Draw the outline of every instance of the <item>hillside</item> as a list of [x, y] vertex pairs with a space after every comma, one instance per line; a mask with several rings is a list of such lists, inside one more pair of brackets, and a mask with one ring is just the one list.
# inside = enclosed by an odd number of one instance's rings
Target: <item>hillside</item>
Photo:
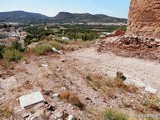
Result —
[[50, 17], [37, 13], [28, 12], [22, 11], [13, 11], [9, 12], [0, 12], [0, 21], [10, 22], [14, 22], [31, 23], [36, 23], [53, 22], [62, 22], [60, 23], [69, 22], [106, 22], [113, 22], [111, 23], [123, 22], [123, 23], [127, 21], [126, 19], [119, 18], [107, 16], [108, 15], [98, 14], [94, 15], [87, 13], [72, 13], [64, 12], [60, 12], [54, 17]]
[[60, 12], [52, 19], [55, 21], [68, 22], [72, 21], [73, 22], [115, 22], [113, 23], [120, 22], [124, 22], [128, 21], [126, 19], [113, 17], [101, 14], [97, 14], [93, 15], [88, 13], [80, 13], [82, 14], [74, 13], [64, 12]]
[[[17, 62], [10, 63], [10, 67], [6, 68], [0, 66], [0, 76], [1, 74], [0, 83], [0, 120], [8, 120], [12, 119], [17, 120], [26, 120], [34, 117], [38, 120], [107, 120], [108, 116], [115, 118], [114, 120], [132, 120], [127, 117], [133, 116], [133, 120], [137, 120], [136, 115], [158, 114], [160, 110], [160, 103], [159, 105], [160, 98], [155, 95], [157, 94], [150, 94], [143, 88], [147, 85], [150, 85], [159, 90], [160, 82], [156, 80], [160, 77], [159, 70], [160, 64], [155, 62], [151, 62], [138, 59], [128, 58], [117, 56], [111, 53], [100, 53], [96, 51], [97, 47], [90, 41], [82, 42], [69, 42], [67, 45], [63, 44], [62, 54], [58, 54], [50, 51], [44, 55], [36, 55], [35, 53], [27, 51], [24, 55], [24, 59]], [[121, 79], [115, 79], [117, 69], [123, 71], [127, 81], [121, 81]], [[33, 104], [27, 101], [28, 99], [35, 102], [35, 93], [39, 92], [45, 100], [39, 102], [39, 100]], [[23, 110], [21, 102], [22, 101], [21, 97], [26, 97], [27, 105]], [[52, 41], [41, 41], [41, 46], [47, 44]], [[109, 107], [112, 110], [116, 110], [116, 114], [111, 111], [106, 111]], [[69, 119], [69, 116], [74, 116], [75, 119]], [[36, 94], [36, 98], [40, 96]], [[28, 96], [32, 94], [32, 97]], [[150, 120], [146, 118], [145, 120]]]
[[9, 12], [0, 12], [0, 21], [13, 22], [25, 22], [29, 23], [34, 22], [41, 22], [46, 21], [50, 18], [49, 17], [38, 13], [34, 13], [22, 11], [13, 11]]

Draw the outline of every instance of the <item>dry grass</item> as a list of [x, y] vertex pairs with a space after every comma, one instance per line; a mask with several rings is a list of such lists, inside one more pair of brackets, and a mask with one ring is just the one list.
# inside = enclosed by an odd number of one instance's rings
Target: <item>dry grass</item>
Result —
[[126, 99], [122, 101], [125, 108], [132, 108], [133, 106], [133, 102], [132, 102], [128, 99]]
[[40, 90], [44, 90], [44, 86], [43, 83], [37, 80], [36, 81], [36, 86], [40, 88], [42, 89]]
[[33, 86], [29, 81], [25, 81], [22, 85], [26, 90], [32, 89], [33, 87]]
[[145, 106], [158, 112], [160, 112], [160, 98], [154, 95], [148, 95], [144, 96], [144, 99], [142, 99], [141, 104]]
[[114, 82], [116, 86], [117, 87], [128, 92], [135, 93], [137, 92], [138, 88], [134, 85], [133, 84], [129, 85], [124, 84], [122, 80], [118, 79], [117, 79], [115, 80], [114, 81]]
[[1, 67], [4, 62], [4, 60], [0, 59], [0, 65]]
[[29, 57], [33, 56], [35, 53], [33, 51], [29, 50], [28, 50], [24, 52], [23, 55], [23, 56], [28, 58]]
[[60, 97], [62, 100], [66, 100], [76, 106], [82, 109], [85, 107], [84, 103], [82, 103], [78, 97], [77, 97], [75, 93], [68, 91], [64, 91], [60, 93]]
[[4, 120], [2, 119], [8, 119], [11, 115], [13, 111], [11, 109], [7, 108], [0, 108], [0, 119]]
[[10, 88], [12, 89], [8, 90], [14, 94], [20, 93], [25, 90], [24, 89], [22, 86], [16, 86], [18, 87]]
[[18, 73], [22, 72], [26, 73], [27, 71], [27, 69], [23, 67], [18, 67], [20, 68], [17, 68], [14, 70]]
[[103, 79], [103, 75], [102, 75], [99, 73], [90, 73], [86, 78], [89, 80], [102, 80]]
[[128, 119], [127, 115], [121, 111], [113, 108], [106, 108], [101, 111], [96, 109], [97, 108], [92, 107], [88, 107], [88, 105], [86, 108], [86, 112], [91, 115], [91, 117], [90, 115], [91, 120], [135, 120], [133, 119]]
[[101, 117], [102, 119], [100, 120], [128, 120], [127, 116], [126, 115], [126, 114], [119, 110], [110, 108], [106, 108], [103, 112]]
[[89, 115], [90, 113], [90, 119], [93, 120], [101, 120], [101, 111], [97, 110], [95, 107], [91, 106], [86, 106], [85, 110]]
[[109, 88], [105, 88], [103, 92], [104, 100], [104, 101], [108, 101], [111, 97], [113, 99], [117, 97], [116, 92], [114, 89], [107, 87]]
[[40, 119], [43, 120], [49, 120], [49, 117], [51, 113], [46, 111], [44, 112], [43, 110], [40, 114]]
[[2, 63], [1, 61], [1, 65], [3, 69], [11, 68], [9, 67], [11, 66], [10, 62], [3, 61]]
[[65, 69], [68, 70], [69, 69], [73, 71], [75, 72], [73, 73], [78, 73], [81, 77], [85, 79], [86, 77], [86, 72], [85, 72], [81, 70], [76, 67], [75, 63], [72, 63], [72, 62], [68, 64], [67, 63]]
[[70, 51], [74, 51], [79, 49], [86, 48], [90, 47], [95, 41], [83, 41], [77, 40], [79, 41], [69, 41], [67, 45], [63, 45], [63, 50], [67, 52]]
[[100, 89], [102, 89], [100, 90], [106, 92], [108, 88], [106, 87], [109, 87], [113, 89], [116, 88], [118, 88], [125, 91], [133, 93], [136, 93], [138, 89], [135, 85], [127, 85], [123, 83], [123, 80], [119, 79], [112, 80], [114, 79], [104, 77], [101, 75], [96, 73], [96, 74], [93, 73], [88, 75], [87, 74], [86, 79], [88, 84], [92, 87], [97, 90]]

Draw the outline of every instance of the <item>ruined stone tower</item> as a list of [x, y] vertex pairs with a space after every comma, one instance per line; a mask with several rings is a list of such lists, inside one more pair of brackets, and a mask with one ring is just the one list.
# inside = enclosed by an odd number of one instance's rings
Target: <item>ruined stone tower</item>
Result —
[[126, 34], [128, 35], [132, 35], [148, 37], [160, 38], [160, 0], [131, 0], [130, 9], [128, 19], [128, 23], [127, 30]]

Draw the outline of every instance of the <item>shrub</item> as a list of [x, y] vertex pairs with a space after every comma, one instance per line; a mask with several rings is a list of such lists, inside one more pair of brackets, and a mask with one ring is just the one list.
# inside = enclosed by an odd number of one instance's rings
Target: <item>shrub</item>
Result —
[[99, 74], [89, 74], [91, 75], [87, 75], [86, 78], [88, 85], [92, 87], [94, 90], [97, 90], [102, 89], [100, 90], [104, 89], [103, 90], [107, 88], [105, 87], [107, 87], [110, 80], [107, 78], [106, 78]]
[[0, 58], [3, 58], [3, 53], [5, 46], [4, 45], [0, 45]]
[[52, 45], [48, 43], [47, 43], [43, 45], [38, 45], [33, 49], [38, 55], [42, 55], [49, 51], [51, 51], [52, 47]]
[[22, 47], [21, 42], [20, 44], [17, 40], [13, 42], [12, 42], [10, 46], [6, 48], [11, 49], [15, 49], [19, 51], [20, 52], [24, 52], [24, 49]]
[[59, 43], [65, 44], [65, 45], [69, 44], [69, 41], [63, 40], [60, 38], [55, 38], [55, 41]]
[[54, 47], [58, 50], [62, 49], [62, 47], [61, 43], [54, 41], [53, 41], [49, 43], [53, 46], [51, 47]]
[[17, 50], [15, 49], [10, 49], [6, 48], [4, 51], [3, 56], [4, 60], [9, 61], [17, 61], [21, 59], [22, 57], [21, 53]]
[[106, 108], [108, 109], [105, 109], [102, 115], [102, 120], [127, 120], [128, 119], [124, 113], [118, 110], [112, 109], [110, 108]]

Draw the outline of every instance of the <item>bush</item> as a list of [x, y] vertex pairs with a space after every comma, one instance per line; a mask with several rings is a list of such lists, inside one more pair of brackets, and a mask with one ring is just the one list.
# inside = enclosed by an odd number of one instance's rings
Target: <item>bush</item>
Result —
[[3, 56], [4, 60], [9, 61], [17, 61], [22, 58], [22, 56], [20, 52], [18, 50], [14, 49], [10, 49], [6, 48], [4, 51]]
[[69, 44], [69, 42], [65, 40], [59, 39], [61, 38], [56, 38], [55, 41], [59, 43], [65, 44], [65, 45]]
[[5, 46], [4, 45], [0, 45], [0, 59], [3, 58], [3, 54]]
[[24, 52], [24, 48], [23, 50], [21, 43], [17, 42], [19, 41], [16, 41], [12, 42], [10, 46], [6, 48], [11, 49], [15, 49], [19, 51], [20, 52]]
[[51, 44], [47, 43], [43, 45], [38, 45], [33, 49], [37, 54], [42, 55], [49, 51], [51, 51], [51, 50], [53, 46]]
[[49, 43], [53, 46], [51, 47], [54, 47], [58, 50], [62, 49], [62, 47], [61, 43], [54, 41], [53, 41]]
[[128, 119], [124, 113], [118, 110], [110, 109], [112, 108], [109, 108], [105, 109], [103, 113], [102, 120], [128, 120]]

